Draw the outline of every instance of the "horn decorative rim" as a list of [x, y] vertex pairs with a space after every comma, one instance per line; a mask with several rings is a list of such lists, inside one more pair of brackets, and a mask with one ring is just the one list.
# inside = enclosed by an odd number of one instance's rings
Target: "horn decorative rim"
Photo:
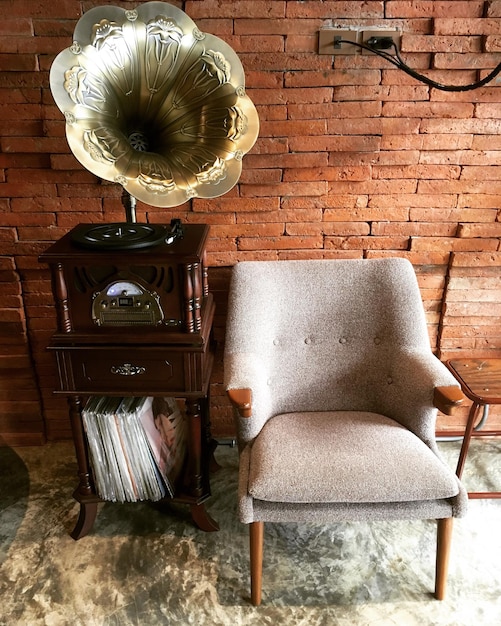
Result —
[[165, 2], [148, 2], [132, 10], [111, 6], [96, 7], [84, 14], [75, 27], [73, 44], [58, 54], [50, 69], [50, 86], [56, 104], [65, 116], [67, 140], [74, 155], [86, 169], [103, 179], [121, 184], [130, 195], [148, 204], [159, 207], [177, 206], [194, 197], [211, 198], [225, 194], [238, 182], [242, 168], [242, 157], [254, 146], [259, 130], [259, 119], [254, 105], [246, 93], [243, 67], [237, 55], [227, 43], [215, 36], [201, 32], [185, 12]]

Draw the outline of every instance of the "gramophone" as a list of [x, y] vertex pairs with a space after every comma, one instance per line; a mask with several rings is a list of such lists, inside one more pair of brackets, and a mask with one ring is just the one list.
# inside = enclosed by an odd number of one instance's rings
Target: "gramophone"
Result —
[[83, 166], [100, 178], [117, 183], [123, 187], [124, 222], [98, 225], [90, 224], [73, 236], [77, 244], [86, 247], [113, 249], [143, 248], [174, 240], [183, 232], [180, 220], [173, 220], [170, 227], [136, 222], [136, 200], [158, 207], [178, 206], [195, 197], [212, 198], [225, 194], [235, 185], [240, 176], [244, 154], [249, 151], [257, 139], [259, 124], [256, 109], [246, 93], [242, 64], [230, 46], [217, 37], [200, 31], [190, 17], [181, 10], [164, 2], [147, 2], [132, 10], [111, 6], [96, 7], [86, 12], [76, 25], [73, 43], [56, 57], [50, 70], [50, 87], [56, 103], [65, 116], [67, 140], [73, 153]]

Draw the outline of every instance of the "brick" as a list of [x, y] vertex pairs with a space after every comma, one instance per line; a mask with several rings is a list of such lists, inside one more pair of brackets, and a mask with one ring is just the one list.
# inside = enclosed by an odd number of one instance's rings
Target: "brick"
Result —
[[382, 194], [372, 195], [369, 199], [369, 207], [387, 209], [390, 205], [393, 209], [396, 207], [402, 207], [411, 210], [416, 207], [422, 208], [437, 207], [443, 207], [448, 208], [456, 206], [456, 196], [447, 194], [440, 195], [419, 193], [420, 194], [400, 194], [395, 196]]
[[[499, 92], [498, 88], [491, 85], [495, 85], [498, 83], [493, 81], [486, 86], [473, 91], [455, 92], [447, 92], [436, 89], [431, 89], [430, 94], [430, 100], [443, 101], [455, 101], [478, 102], [498, 102], [499, 98]], [[481, 69], [477, 75], [480, 79], [484, 73]], [[466, 84], [476, 81], [460, 82], [454, 84]]]
[[333, 191], [346, 193], [348, 190], [352, 193], [364, 193], [380, 195], [412, 194], [416, 191], [417, 181], [410, 179], [396, 179], [392, 180], [374, 180], [358, 182], [357, 181], [351, 182], [340, 181], [334, 183], [335, 187]]
[[308, 133], [312, 135], [324, 135], [326, 132], [326, 124], [324, 119], [312, 121], [310, 120], [299, 121], [295, 120], [265, 122], [260, 123], [260, 135], [264, 137], [277, 137], [284, 136], [289, 137], [297, 135], [304, 135]]
[[242, 223], [230, 225], [213, 225], [210, 232], [212, 238], [230, 238], [253, 237], [278, 237], [282, 235], [284, 231], [284, 225], [280, 223], [248, 224]]
[[14, 107], [11, 105], [0, 105], [0, 114], [3, 120], [39, 120], [41, 115], [41, 106], [38, 104], [25, 104], [23, 105], [18, 105]]
[[425, 119], [422, 122], [420, 131], [424, 133], [455, 133], [494, 134], [501, 134], [501, 120], [495, 119], [464, 119], [460, 120], [454, 119]]
[[[314, 56], [308, 53], [299, 53], [253, 53], [244, 53], [239, 55], [244, 66], [249, 66], [260, 67], [264, 71], [283, 70], [285, 67], [288, 70], [316, 70], [323, 69], [328, 70], [331, 64], [329, 55]], [[0, 58], [0, 68], [1, 66], [1, 56]]]
[[370, 227], [368, 223], [362, 222], [346, 222], [334, 221], [336, 222], [312, 223], [288, 223], [285, 230], [286, 234], [291, 236], [298, 235], [318, 235], [318, 234], [330, 236], [334, 235], [341, 236], [361, 236], [370, 234]]
[[353, 153], [342, 153], [338, 152], [330, 154], [330, 162], [335, 165], [366, 165], [377, 164], [384, 165], [388, 164], [395, 165], [410, 165], [417, 164], [419, 160], [420, 152], [416, 150], [389, 151], [381, 150], [375, 154]]
[[193, 0], [186, 0], [184, 11], [196, 21], [197, 16], [205, 16], [209, 15], [213, 18], [222, 18], [231, 17], [232, 19], [247, 18], [278, 18], [285, 17], [285, 2], [268, 2], [264, 0], [253, 0], [251, 3], [246, 0], [205, 0], [201, 7], [201, 3]]
[[381, 105], [377, 102], [351, 102], [349, 103], [339, 102], [333, 103], [325, 103], [316, 105], [312, 104], [308, 105], [292, 105], [288, 108], [290, 119], [324, 119], [343, 118], [378, 117], [381, 113]]
[[47, 213], [24, 213], [12, 212], [2, 214], [2, 224], [5, 226], [35, 226], [35, 225], [47, 227], [55, 224], [55, 215]]
[[[444, 208], [433, 208], [439, 204], [434, 202], [432, 208], [424, 208], [419, 207], [410, 209], [410, 219], [413, 221], [428, 221], [436, 223], [445, 222], [451, 222], [455, 223], [464, 222], [491, 222], [496, 220], [497, 211], [493, 209], [452, 208], [442, 207]], [[448, 205], [455, 207], [456, 203], [452, 200]]]
[[390, 103], [384, 103], [382, 112], [384, 116], [393, 117], [439, 118], [443, 119], [450, 118], [472, 118], [474, 108], [473, 104], [463, 103], [431, 102], [392, 102]]
[[323, 236], [300, 236], [268, 237], [259, 238], [243, 237], [239, 239], [238, 244], [239, 250], [249, 251], [252, 250], [270, 250], [299, 249], [317, 249], [323, 247]]
[[501, 115], [501, 103], [477, 103], [475, 106], [475, 117], [480, 118], [491, 118], [498, 119]]
[[382, 85], [378, 86], [364, 85], [345, 85], [334, 88], [334, 99], [339, 101], [343, 100], [348, 101], [370, 101], [374, 100], [381, 101], [417, 101], [419, 100], [428, 101], [429, 97], [429, 88], [424, 85], [409, 85]]
[[[272, 139], [268, 138], [264, 138], [260, 137], [257, 143], [252, 150], [252, 154], [283, 154], [289, 152], [289, 143], [287, 137], [277, 137]], [[244, 164], [246, 160], [251, 155], [247, 155], [244, 160]]]
[[316, 196], [323, 195], [327, 192], [327, 184], [325, 180], [320, 182], [298, 183], [295, 182], [283, 183], [279, 185], [250, 185], [242, 186], [241, 191], [241, 195], [245, 197], [289, 195], [312, 195]]
[[501, 252], [494, 252], [484, 253], [478, 252], [474, 254], [455, 252], [452, 259], [452, 267], [461, 267], [488, 268], [492, 266], [501, 267]]
[[369, 152], [373, 152], [379, 149], [381, 142], [380, 137], [374, 136], [335, 136], [313, 137], [307, 136], [296, 136], [289, 139], [290, 148], [295, 152], [301, 152], [305, 151], [310, 152], [313, 150], [324, 151], [335, 151], [349, 152], [354, 151]]
[[315, 34], [305, 35], [297, 35], [293, 34], [288, 36], [285, 40], [285, 51], [290, 53], [295, 51], [302, 52], [317, 53], [318, 47], [318, 36], [315, 32]]
[[80, 11], [79, 3], [75, 4], [72, 0], [52, 0], [48, 6], [46, 0], [2, 0], [2, 10], [8, 15], [15, 17], [42, 18], [46, 19], [49, 5], [51, 15], [60, 19], [77, 19], [81, 16]]
[[421, 237], [431, 237], [435, 236], [442, 237], [454, 237], [456, 233], [457, 225], [452, 223], [445, 223], [404, 222], [395, 222], [373, 222], [371, 228], [371, 235], [378, 236], [390, 236], [399, 235], [408, 237], [412, 236]]
[[493, 317], [493, 316], [497, 317], [501, 316], [501, 303], [471, 302], [465, 302], [453, 303], [446, 303], [446, 314], [455, 317], [461, 317], [465, 318], [478, 316], [483, 317], [487, 315]]
[[489, 150], [501, 150], [501, 135], [497, 136], [489, 135], [474, 135], [471, 147], [474, 150], [482, 151]]
[[21, 54], [56, 54], [62, 49], [68, 47], [68, 39], [57, 37], [42, 37], [3, 37], [0, 41], [0, 53]]
[[32, 184], [26, 181], [23, 183], [0, 183], [0, 197], [23, 197], [32, 198], [35, 196], [53, 196], [57, 195], [56, 186], [49, 184]]
[[[475, 317], [475, 325], [461, 325], [447, 326], [442, 329], [442, 338], [450, 338], [479, 337], [483, 338], [488, 337], [500, 337], [500, 330], [498, 325], [492, 325], [492, 317], [487, 317], [483, 318]], [[484, 320], [484, 324], [482, 324], [480, 320]]]
[[267, 89], [280, 89], [283, 87], [284, 79], [284, 73], [280, 71], [274, 72], [259, 72], [255, 70], [254, 71], [246, 67], [245, 76], [245, 83], [250, 91], [249, 94], [252, 100], [253, 90], [258, 88]]
[[280, 206], [279, 197], [262, 199], [258, 197], [229, 199], [225, 196], [209, 200], [197, 199], [193, 200], [193, 210], [199, 212], [205, 213], [215, 211], [227, 212], [229, 211], [238, 213], [243, 212], [263, 212], [277, 210]]
[[443, 68], [451, 70], [456, 68], [460, 69], [467, 68], [495, 68], [499, 61], [499, 56], [495, 53], [473, 54], [469, 53], [465, 54], [451, 53], [437, 53], [434, 57], [434, 66], [437, 68]]
[[401, 52], [449, 52], [462, 53], [473, 52], [478, 53], [482, 52], [482, 41], [480, 37], [474, 38], [459, 36], [453, 36], [417, 35], [408, 35], [404, 33], [401, 39]]
[[287, 5], [286, 17], [291, 18], [332, 18], [333, 15], [337, 18], [353, 18], [358, 20], [361, 16], [365, 19], [374, 18], [381, 18], [385, 17], [384, 8], [385, 3], [381, 0], [355, 1], [344, 0], [332, 1], [327, 0], [320, 3], [313, 4], [288, 0]]
[[417, 134], [419, 130], [420, 120], [414, 119], [401, 119], [379, 118], [375, 119], [368, 117], [359, 119], [359, 118], [350, 119], [348, 125], [345, 116], [338, 119], [334, 118], [328, 119], [327, 126], [327, 132], [331, 134], [344, 134], [359, 135], [378, 134], [382, 135], [387, 133], [394, 134]]
[[463, 193], [458, 196], [458, 207], [464, 207], [472, 209], [498, 209], [501, 205], [501, 194], [474, 193], [473, 189], [471, 193]]
[[[449, 150], [432, 150], [428, 151], [424, 150], [420, 153], [420, 163], [425, 164], [438, 164], [436, 165], [445, 164], [463, 164], [463, 159], [471, 157], [471, 151], [466, 154], [464, 150], [455, 150], [451, 149]], [[447, 144], [444, 139], [444, 144]], [[482, 163], [483, 159], [481, 159]]]
[[285, 87], [289, 88], [308, 87], [313, 87], [317, 88], [324, 87], [336, 87], [341, 84], [344, 85], [367, 85], [378, 86], [381, 80], [381, 72], [378, 68], [373, 70], [367, 69], [347, 69], [340, 70], [335, 69], [329, 72], [317, 72], [313, 71], [303, 72], [286, 72], [284, 78]]
[[[501, 300], [501, 289], [498, 281], [497, 289], [482, 289], [474, 288], [478, 285], [471, 284], [470, 288], [462, 289], [451, 289], [449, 285], [448, 302], [473, 302], [477, 303], [482, 302], [488, 302], [499, 303]], [[498, 336], [501, 336], [501, 329], [498, 328]]]
[[488, 17], [501, 17], [501, 4], [500, 0], [489, 0], [487, 3], [485, 16]]
[[378, 249], [387, 250], [406, 250], [408, 246], [408, 237], [368, 237], [347, 236], [343, 237], [325, 237], [325, 249], [344, 249], [367, 250]]
[[[236, 20], [234, 23], [234, 32], [238, 35], [278, 35], [304, 34], [306, 25], [304, 20], [282, 19], [279, 18], [267, 19], [256, 18], [251, 20]], [[318, 30], [320, 23], [316, 19], [311, 27], [312, 31]], [[290, 70], [291, 67], [283, 66]], [[254, 67], [260, 67], [253, 64]]]
[[[309, 209], [307, 210], [320, 209], [322, 210], [330, 208], [337, 207], [349, 210], [353, 208], [359, 209], [367, 206], [367, 200], [368, 196], [364, 195], [351, 195], [347, 194], [343, 195], [339, 194], [333, 196], [317, 198], [303, 198], [305, 197], [291, 198], [291, 197], [283, 199], [282, 206], [283, 210], [288, 210], [295, 211], [299, 209]], [[327, 215], [328, 210], [324, 211]]]
[[226, 43], [232, 47], [237, 54], [248, 52], [252, 52], [259, 48], [263, 53], [276, 52], [284, 52], [284, 37], [280, 35], [276, 35], [258, 36], [260, 35], [247, 36], [229, 35], [225, 34], [223, 38]]
[[52, 196], [44, 197], [37, 195], [26, 198], [12, 198], [12, 211], [21, 213], [28, 212], [52, 212], [64, 214], [68, 212], [79, 211], [86, 209], [90, 211], [99, 211], [102, 207], [101, 200], [97, 198], [89, 199], [74, 199], [57, 197], [55, 193]]
[[440, 249], [450, 251], [475, 251], [484, 252], [489, 250], [493, 251], [497, 250], [498, 242], [496, 239], [460, 239], [448, 237], [412, 237], [410, 250], [438, 250]]
[[458, 35], [476, 35], [499, 34], [500, 26], [500, 20], [495, 18], [484, 18], [480, 16], [476, 18], [451, 18], [437, 17], [434, 21], [434, 34], [439, 35], [445, 34]]
[[40, 36], [55, 36], [71, 38], [72, 37], [75, 25], [74, 21], [69, 20], [51, 19], [50, 17], [46, 19], [37, 19], [33, 21], [32, 27], [35, 35]]
[[492, 194], [498, 195], [501, 194], [501, 181], [475, 181], [473, 190], [472, 188], [472, 182], [463, 180], [455, 181], [438, 181], [420, 180], [418, 186], [418, 193], [442, 193], [446, 194], [455, 193], [469, 193]]
[[0, 54], [0, 72], [14, 72], [37, 71], [38, 67], [38, 60], [36, 54], [4, 54]]
[[14, 18], [12, 19], [4, 15], [4, 16], [0, 24], [0, 35], [5, 36], [13, 36], [17, 37], [22, 36], [29, 36], [33, 35], [33, 23], [31, 18]]
[[282, 180], [282, 170], [277, 168], [273, 169], [263, 169], [255, 170], [248, 169], [243, 171], [240, 177], [240, 184], [256, 183], [258, 184], [277, 183]]
[[477, 181], [482, 180], [499, 180], [501, 173], [501, 166], [494, 166], [492, 165], [487, 167], [483, 166], [463, 166], [461, 174], [461, 180], [473, 180]]
[[419, 179], [423, 178], [430, 179], [458, 179], [461, 173], [461, 168], [458, 166], [423, 165], [409, 166], [392, 166], [373, 166], [372, 173], [374, 179], [403, 178], [410, 178]]
[[39, 89], [34, 88], [30, 89], [4, 89], [0, 90], [0, 100], [3, 104], [14, 103], [39, 103], [41, 98], [41, 94]]
[[321, 179], [327, 181], [346, 180], [361, 181], [370, 179], [370, 171], [369, 166], [359, 167], [354, 166], [352, 167], [347, 166], [339, 167], [332, 166], [325, 168], [315, 168], [285, 169], [283, 178], [284, 182], [293, 181], [313, 181]]
[[254, 169], [268, 168], [272, 166], [284, 168], [300, 168], [323, 167], [328, 165], [328, 153], [314, 152], [312, 153], [291, 153], [277, 154], [259, 154], [246, 156], [245, 161], [249, 168]]
[[451, 0], [447, 1], [435, 0], [390, 0], [385, 3], [385, 15], [392, 18], [399, 17], [411, 18], [414, 17], [440, 17], [444, 15], [458, 17], [482, 17], [484, 4], [483, 0]]

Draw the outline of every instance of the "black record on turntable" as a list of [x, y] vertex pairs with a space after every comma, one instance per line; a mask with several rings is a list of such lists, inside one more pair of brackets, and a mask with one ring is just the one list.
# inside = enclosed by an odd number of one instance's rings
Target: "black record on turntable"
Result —
[[72, 240], [78, 245], [87, 248], [107, 250], [120, 250], [148, 248], [157, 245], [166, 239], [168, 233], [167, 229], [164, 225], [129, 222], [119, 222], [117, 223], [82, 225], [72, 233]]

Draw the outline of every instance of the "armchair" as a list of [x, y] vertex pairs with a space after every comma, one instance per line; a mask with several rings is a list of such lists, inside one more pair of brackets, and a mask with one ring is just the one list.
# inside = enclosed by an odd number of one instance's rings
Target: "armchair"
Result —
[[412, 264], [403, 258], [365, 260], [329, 260], [242, 262], [234, 266], [230, 291], [224, 362], [226, 390], [235, 410], [239, 451], [239, 518], [250, 527], [251, 601], [255, 606], [261, 603], [264, 522], [328, 522], [362, 520], [438, 519], [435, 597], [444, 599], [453, 519], [466, 513], [467, 495], [456, 476], [440, 457], [435, 440], [435, 421], [438, 408], [449, 415], [462, 401], [463, 396], [453, 376], [431, 351], [420, 292]]

